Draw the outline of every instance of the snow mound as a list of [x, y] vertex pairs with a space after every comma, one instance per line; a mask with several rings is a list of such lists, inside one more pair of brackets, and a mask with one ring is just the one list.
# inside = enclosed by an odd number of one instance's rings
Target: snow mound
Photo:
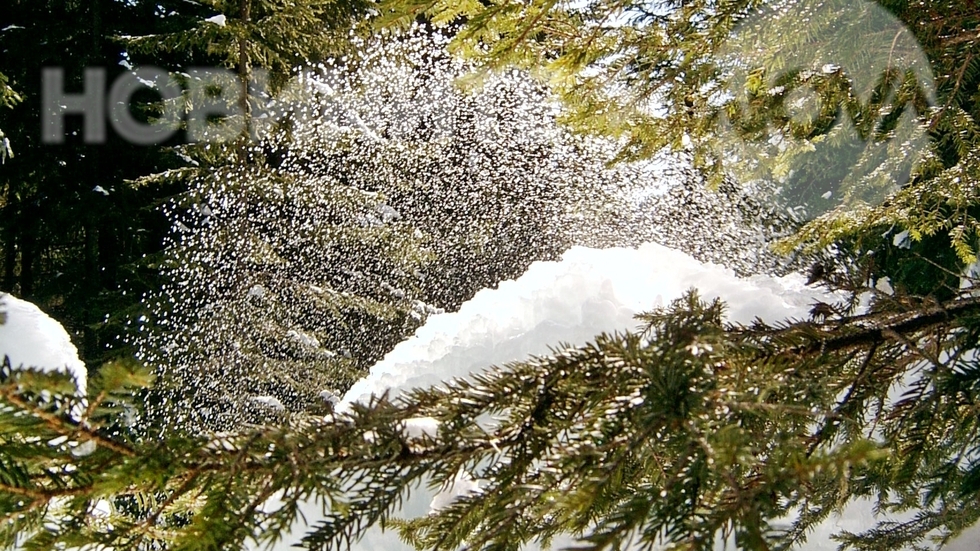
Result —
[[87, 386], [87, 374], [85, 364], [78, 358], [78, 352], [65, 329], [57, 322], [31, 303], [17, 298], [9, 294], [1, 294], [0, 299], [0, 312], [6, 313], [6, 322], [0, 325], [0, 357], [7, 356], [12, 367], [30, 367], [67, 373], [74, 378], [80, 395], [85, 395]]
[[746, 324], [758, 317], [770, 322], [805, 317], [816, 300], [829, 301], [825, 293], [806, 287], [802, 275], [737, 277], [733, 271], [721, 266], [703, 263], [684, 253], [651, 242], [636, 249], [616, 248], [598, 250], [578, 246], [566, 252], [560, 261], [535, 262], [520, 279], [502, 282], [497, 289], [484, 289], [455, 312], [431, 316], [413, 337], [399, 344], [344, 396], [340, 409], [390, 389], [395, 392], [437, 384], [450, 378], [464, 377], [485, 368], [549, 353], [549, 348], [561, 344], [582, 345], [599, 333], [636, 329], [635, 314], [668, 304], [694, 286], [704, 299], [720, 297], [728, 303], [727, 320]]

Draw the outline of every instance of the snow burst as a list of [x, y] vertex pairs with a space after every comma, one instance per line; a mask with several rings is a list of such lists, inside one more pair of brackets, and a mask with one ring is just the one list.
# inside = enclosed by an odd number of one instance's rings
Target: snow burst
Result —
[[268, 421], [287, 412], [329, 412], [334, 402], [321, 396], [348, 390], [370, 367], [433, 314], [454, 310], [480, 290], [520, 276], [533, 261], [556, 259], [571, 246], [635, 246], [655, 240], [744, 273], [788, 271], [763, 245], [778, 229], [763, 210], [746, 208], [747, 200], [731, 188], [719, 193], [705, 190], [686, 161], [668, 154], [646, 162], [611, 165], [620, 143], [570, 133], [557, 122], [562, 109], [543, 86], [524, 73], [509, 71], [480, 75], [478, 87], [459, 85], [473, 80], [473, 67], [445, 52], [446, 36], [416, 28], [406, 34], [363, 42], [357, 56], [334, 60], [300, 76], [255, 116], [262, 120], [285, 120], [287, 124], [264, 128], [264, 140], [250, 152], [248, 162], [220, 162], [191, 147], [177, 153], [189, 159], [190, 190], [164, 208], [173, 225], [162, 292], [144, 299], [153, 315], [136, 341], [140, 356], [161, 374], [158, 405], [151, 406], [147, 422], [171, 428], [227, 430], [242, 423]]

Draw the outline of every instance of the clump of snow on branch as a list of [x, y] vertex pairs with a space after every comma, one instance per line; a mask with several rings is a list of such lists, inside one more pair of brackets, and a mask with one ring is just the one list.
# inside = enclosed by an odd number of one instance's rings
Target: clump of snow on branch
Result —
[[5, 322], [0, 325], [0, 358], [7, 357], [12, 367], [33, 368], [49, 371], [66, 373], [74, 378], [79, 394], [84, 396], [87, 389], [87, 372], [84, 363], [79, 359], [77, 350], [63, 326], [40, 310], [36, 305], [8, 294], [0, 294], [0, 314], [4, 314]]
[[806, 317], [814, 302], [834, 300], [822, 292], [806, 286], [802, 275], [737, 277], [733, 270], [719, 265], [704, 263], [684, 253], [651, 242], [636, 249], [614, 248], [600, 250], [581, 247], [571, 248], [558, 262], [537, 262], [517, 280], [505, 281], [498, 288], [482, 290], [456, 312], [433, 316], [410, 338], [402, 342], [372, 369], [369, 376], [357, 382], [342, 400], [341, 407], [386, 391], [433, 385], [496, 365], [550, 352], [548, 347], [561, 343], [581, 344], [600, 333], [637, 328], [635, 314], [668, 304], [694, 286], [706, 299], [721, 297], [728, 302], [728, 321], [747, 324], [757, 317], [770, 322]]

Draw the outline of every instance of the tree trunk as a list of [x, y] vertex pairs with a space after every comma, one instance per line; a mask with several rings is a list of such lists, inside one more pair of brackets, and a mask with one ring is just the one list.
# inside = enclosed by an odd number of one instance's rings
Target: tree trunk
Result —
[[96, 309], [96, 298], [101, 288], [100, 282], [99, 241], [99, 226], [96, 220], [89, 219], [84, 225], [84, 279], [82, 289], [83, 319], [83, 358], [89, 360], [99, 353], [99, 345], [97, 332], [90, 327], [98, 320], [98, 313]]
[[[250, 62], [247, 50], [248, 39], [247, 34], [250, 21], [250, 14], [251, 0], [240, 0], [240, 19], [245, 30], [246, 36], [240, 36], [238, 39], [239, 60], [238, 65], [238, 74], [242, 89], [241, 100], [241, 107], [244, 123], [242, 141], [244, 142], [251, 138], [251, 112], [249, 100]], [[244, 144], [242, 148], [244, 151]]]
[[30, 300], [35, 290], [35, 275], [34, 270], [36, 258], [37, 240], [36, 238], [37, 226], [36, 222], [29, 220], [25, 222], [25, 226], [19, 240], [21, 256], [20, 263], [20, 294], [25, 300]]
[[8, 225], [4, 230], [4, 238], [3, 242], [4, 250], [4, 262], [3, 291], [12, 292], [16, 283], [17, 242], [16, 222], [7, 221]]

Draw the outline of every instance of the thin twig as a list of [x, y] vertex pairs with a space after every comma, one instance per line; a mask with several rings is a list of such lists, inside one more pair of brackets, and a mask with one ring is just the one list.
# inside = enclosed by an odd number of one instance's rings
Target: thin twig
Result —
[[71, 423], [56, 414], [40, 410], [21, 398], [17, 393], [10, 388], [0, 388], [0, 397], [15, 406], [43, 420], [53, 429], [60, 434], [67, 436], [79, 435], [84, 440], [94, 441], [98, 445], [128, 457], [135, 457], [136, 453], [127, 446], [104, 437], [90, 428], [80, 424]]
[[0, 492], [27, 497], [37, 500], [49, 500], [58, 497], [78, 495], [90, 490], [91, 486], [79, 486], [68, 488], [49, 489], [37, 488], [24, 488], [0, 483]]

